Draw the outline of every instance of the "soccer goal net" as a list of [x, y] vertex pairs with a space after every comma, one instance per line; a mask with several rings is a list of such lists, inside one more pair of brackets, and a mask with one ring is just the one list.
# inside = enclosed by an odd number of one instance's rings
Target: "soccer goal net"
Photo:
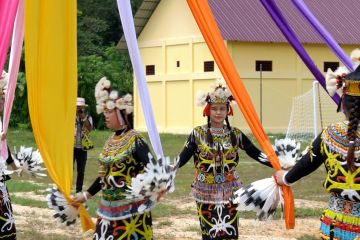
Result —
[[299, 96], [293, 98], [291, 114], [286, 136], [287, 138], [291, 138], [303, 142], [309, 142], [321, 132], [324, 128], [333, 123], [343, 120], [344, 116], [342, 112], [336, 113], [337, 106], [336, 104], [321, 86], [319, 88], [319, 83], [314, 80], [312, 89], [305, 93]]

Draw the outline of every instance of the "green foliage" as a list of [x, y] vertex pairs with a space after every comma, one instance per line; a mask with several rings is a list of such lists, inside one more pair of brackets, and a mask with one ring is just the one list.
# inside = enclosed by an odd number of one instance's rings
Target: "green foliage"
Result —
[[101, 55], [105, 47], [117, 42], [121, 38], [122, 33], [119, 15], [116, 1], [110, 0], [104, 0], [100, 1], [92, 0], [78, 0], [78, 50], [79, 56], [83, 56], [95, 54]]
[[122, 53], [118, 51], [114, 45], [106, 48], [104, 52], [104, 56], [94, 55], [85, 56], [79, 57], [78, 64], [78, 96], [84, 97], [88, 105], [89, 105], [88, 110], [90, 114], [93, 118], [95, 123], [95, 127], [102, 129], [104, 128], [103, 118], [96, 113], [96, 103], [94, 93], [95, 86], [101, 77], [105, 76], [112, 81], [112, 88], [120, 91], [120, 93], [132, 93], [132, 78], [133, 78], [131, 62], [127, 53]]
[[[85, 56], [95, 54], [102, 55], [103, 50], [108, 46], [115, 44], [119, 41], [122, 35], [122, 29], [116, 1], [112, 0], [104, 0], [100, 1], [92, 0], [78, 0], [78, 52], [79, 56]], [[143, 0], [131, 0], [131, 2], [134, 15]]]
[[14, 126], [22, 128], [31, 128], [30, 118], [29, 114], [27, 96], [27, 86], [25, 74], [24, 72], [19, 72], [17, 85], [15, 93], [15, 100], [14, 98], [12, 113], [9, 124], [10, 126]]
[[[97, 1], [95, 0], [78, 0], [78, 96], [85, 97], [89, 107], [88, 109], [95, 122], [95, 127], [100, 128], [104, 128], [103, 118], [95, 113], [95, 106], [94, 91], [95, 85], [101, 77], [105, 76], [112, 81], [113, 88], [119, 90], [124, 93], [132, 93], [133, 73], [131, 62], [127, 53], [120, 53], [115, 46], [122, 36], [122, 30], [116, 1], [110, 0]], [[27, 86], [25, 73], [24, 55], [20, 64], [19, 74], [14, 104], [10, 121], [10, 126], [21, 128], [31, 128], [27, 97]], [[133, 13], [135, 13], [143, 0], [131, 0]]]
[[84, 56], [92, 54], [101, 54], [104, 49], [104, 40], [102, 36], [106, 31], [109, 27], [106, 22], [102, 20], [97, 18], [98, 17], [85, 16], [78, 10], [78, 56]]

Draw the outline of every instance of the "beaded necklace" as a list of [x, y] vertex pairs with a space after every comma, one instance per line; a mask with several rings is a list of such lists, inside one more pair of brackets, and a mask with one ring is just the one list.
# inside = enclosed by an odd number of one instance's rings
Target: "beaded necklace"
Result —
[[224, 134], [225, 130], [224, 127], [218, 128], [210, 127], [210, 130], [212, 134]]
[[100, 161], [105, 163], [109, 163], [117, 160], [123, 156], [129, 150], [131, 150], [131, 146], [132, 148], [135, 141], [134, 135], [135, 136], [136, 135], [136, 131], [125, 131], [125, 130], [119, 135], [116, 134], [118, 133], [114, 133], [114, 135], [107, 141], [101, 154], [100, 155]]

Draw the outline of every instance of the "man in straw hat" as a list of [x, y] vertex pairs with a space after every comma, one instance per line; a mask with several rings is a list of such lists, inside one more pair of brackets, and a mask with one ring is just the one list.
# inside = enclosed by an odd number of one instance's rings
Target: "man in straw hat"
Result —
[[87, 105], [84, 98], [78, 97], [77, 100], [77, 104], [75, 132], [74, 158], [74, 162], [76, 161], [77, 172], [76, 187], [76, 192], [81, 192], [83, 184], [85, 168], [87, 159], [87, 151], [93, 147], [89, 138], [89, 134], [93, 127], [93, 121], [91, 116], [87, 115], [85, 109]]

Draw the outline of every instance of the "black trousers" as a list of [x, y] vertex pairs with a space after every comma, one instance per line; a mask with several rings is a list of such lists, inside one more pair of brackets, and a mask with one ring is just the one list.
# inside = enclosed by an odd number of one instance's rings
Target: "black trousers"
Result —
[[76, 160], [77, 177], [76, 182], [76, 192], [81, 192], [82, 190], [83, 183], [84, 179], [84, 175], [87, 158], [87, 151], [84, 150], [80, 148], [74, 148], [74, 165]]

